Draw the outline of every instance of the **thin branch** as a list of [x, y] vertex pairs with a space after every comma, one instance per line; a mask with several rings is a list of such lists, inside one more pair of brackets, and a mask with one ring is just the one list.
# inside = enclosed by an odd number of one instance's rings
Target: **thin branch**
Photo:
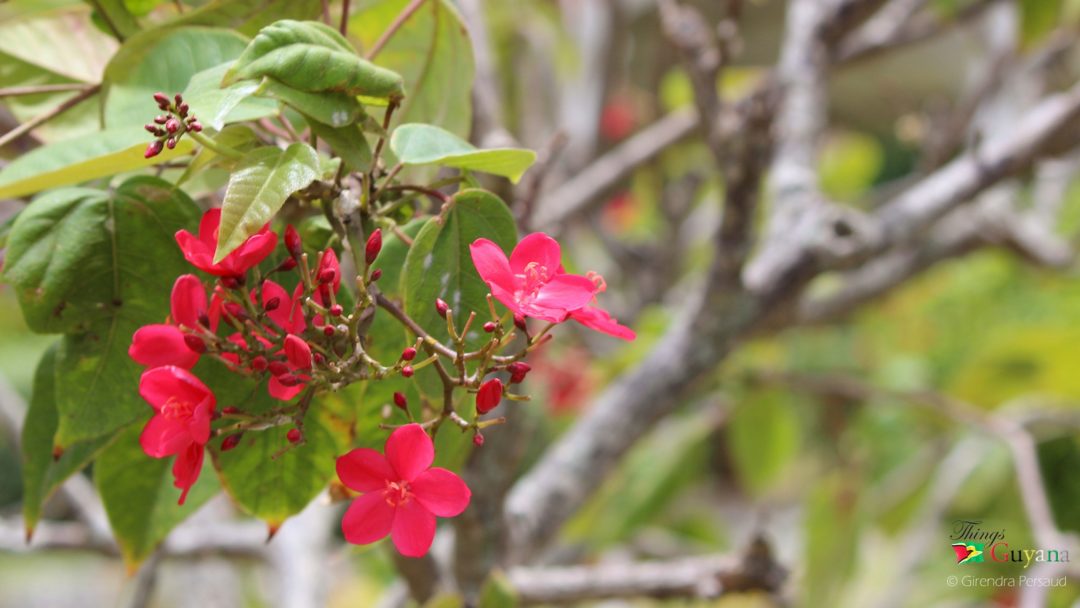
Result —
[[99, 83], [85, 88], [78, 94], [68, 99], [46, 112], [22, 124], [0, 137], [0, 149], [34, 129], [81, 103], [96, 94], [102, 88]]
[[90, 88], [94, 86], [83, 83], [64, 83], [60, 84], [52, 84], [4, 88], [0, 89], [0, 98], [13, 97], [57, 92], [76, 91], [82, 91]]
[[348, 29], [348, 19], [350, 12], [350, 6], [351, 0], [343, 0], [342, 7], [341, 18], [339, 28], [340, 33], [344, 36], [347, 35]]
[[419, 10], [426, 0], [413, 0], [402, 11], [387, 28], [368, 52], [365, 57], [369, 61], [373, 60], [400, 29], [405, 22], [418, 10]]

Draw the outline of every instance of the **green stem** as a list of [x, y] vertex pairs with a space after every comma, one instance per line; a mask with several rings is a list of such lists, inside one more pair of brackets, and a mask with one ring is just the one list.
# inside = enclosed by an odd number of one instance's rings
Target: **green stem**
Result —
[[239, 151], [226, 145], [221, 144], [206, 136], [200, 133], [192, 131], [187, 131], [187, 134], [195, 141], [204, 147], [220, 155], [236, 159], [241, 159], [245, 156]]

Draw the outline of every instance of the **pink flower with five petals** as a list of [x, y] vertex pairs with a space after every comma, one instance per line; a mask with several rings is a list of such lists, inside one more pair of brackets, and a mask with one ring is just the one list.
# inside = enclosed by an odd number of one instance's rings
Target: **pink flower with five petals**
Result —
[[182, 490], [178, 504], [183, 504], [190, 489], [197, 479], [202, 467], [204, 456], [204, 447], [209, 439], [211, 418], [216, 405], [215, 395], [199, 379], [183, 368], [167, 365], [146, 370], [140, 378], [139, 393], [153, 408], [155, 412], [142, 431], [140, 438], [140, 443], [145, 453], [154, 458], [177, 456], [173, 466], [174, 485]]
[[342, 530], [347, 541], [354, 544], [369, 544], [390, 535], [396, 548], [403, 555], [416, 558], [425, 555], [431, 546], [436, 526], [436, 517], [453, 517], [459, 515], [469, 504], [472, 492], [454, 472], [440, 468], [430, 468], [434, 458], [434, 447], [431, 439], [419, 424], [409, 424], [394, 431], [386, 441], [385, 456], [370, 448], [355, 449], [338, 459], [336, 465], [338, 476], [347, 487], [363, 494], [352, 502], [342, 519]]
[[134, 333], [128, 352], [130, 357], [140, 364], [149, 367], [156, 367], [164, 365], [175, 365], [189, 370], [198, 362], [201, 353], [191, 347], [187, 342], [195, 336], [186, 337], [181, 328], [195, 329], [204, 325], [212, 332], [216, 330], [220, 315], [220, 300], [215, 296], [208, 306], [206, 290], [196, 275], [186, 274], [177, 278], [172, 289], [170, 323], [143, 326]]

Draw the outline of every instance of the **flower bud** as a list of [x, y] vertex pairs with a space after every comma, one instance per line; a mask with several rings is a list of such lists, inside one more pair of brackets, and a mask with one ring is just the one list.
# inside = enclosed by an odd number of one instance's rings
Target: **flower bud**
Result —
[[296, 428], [291, 428], [287, 433], [286, 437], [289, 442], [295, 444], [301, 440], [302, 436], [300, 431]]
[[222, 409], [222, 414], [237, 414], [241, 412], [238, 407], [232, 406], [228, 406]]
[[148, 159], [158, 155], [162, 151], [163, 147], [163, 142], [160, 140], [156, 140], [149, 143], [144, 153], [144, 158]]
[[494, 332], [497, 327], [496, 323], [490, 321], [485, 323], [484, 323], [482, 327], [485, 332], [490, 333]]
[[401, 375], [406, 378], [411, 378], [414, 374], [414, 370], [411, 366], [407, 365], [401, 368]]
[[204, 353], [206, 350], [206, 345], [202, 338], [189, 334], [184, 334], [184, 344], [192, 351], [198, 353]]
[[307, 369], [311, 367], [312, 363], [312, 352], [310, 346], [301, 338], [294, 334], [288, 334], [284, 341], [284, 351], [289, 363], [296, 369]]
[[335, 328], [331, 325], [327, 325], [323, 327], [323, 332], [326, 337], [333, 337], [335, 333]]
[[163, 125], [167, 122], [169, 118], [168, 115], [159, 115], [154, 118], [154, 122], [158, 125]]
[[224, 452], [229, 451], [235, 448], [239, 443], [242, 437], [243, 433], [235, 433], [224, 438], [221, 444], [221, 451]]
[[288, 374], [289, 370], [286, 364], [280, 361], [273, 361], [268, 363], [268, 368], [271, 374], [279, 378], [284, 375]]
[[292, 258], [298, 258], [303, 254], [302, 240], [297, 230], [291, 224], [286, 227], [284, 235], [284, 240], [287, 250]]
[[333, 304], [329, 309], [330, 316], [339, 317], [344, 313], [343, 307], [339, 304]]
[[475, 447], [480, 447], [484, 445], [484, 436], [480, 432], [476, 432], [473, 437], [472, 441]]
[[295, 258], [290, 257], [283, 260], [281, 264], [277, 267], [276, 271], [286, 272], [291, 270], [295, 268], [298, 264]]
[[402, 352], [400, 358], [405, 361], [411, 361], [415, 359], [417, 352], [415, 348], [411, 347], [406, 347]]
[[177, 144], [177, 139], [174, 137], [170, 137], [166, 140], [165, 144], [167, 148], [171, 150], [174, 149]]
[[153, 96], [159, 107], [164, 110], [168, 108], [170, 101], [167, 95], [162, 92], [156, 92]]
[[234, 302], [225, 302], [224, 307], [225, 311], [231, 316], [237, 319], [242, 320], [246, 318], [247, 316], [242, 306]]
[[531, 369], [531, 366], [526, 363], [518, 361], [519, 362], [514, 362], [507, 366], [507, 369], [511, 374], [509, 382], [513, 384], [522, 382], [525, 378], [527, 374]]
[[282, 385], [288, 387], [293, 387], [298, 385], [302, 383], [302, 380], [296, 376], [292, 374], [285, 374], [276, 377], [276, 380]]
[[325, 357], [321, 353], [315, 352], [313, 355], [314, 364], [319, 365], [325, 363]]
[[202, 132], [203, 128], [200, 122], [196, 121], [193, 121], [188, 124], [188, 129], [193, 132], [197, 133]]
[[176, 105], [178, 106], [182, 104], [183, 104], [183, 99], [181, 94], [177, 92], [174, 96], [174, 100]]
[[381, 229], [376, 228], [370, 235], [365, 246], [365, 262], [369, 265], [375, 261], [381, 251], [382, 245], [382, 236]]
[[261, 372], [266, 370], [268, 366], [268, 362], [266, 358], [261, 355], [257, 355], [251, 362], [251, 367], [254, 371]]
[[277, 309], [280, 305], [281, 301], [279, 297], [272, 297], [264, 303], [264, 310], [267, 312], [271, 312]]
[[189, 104], [185, 102], [179, 104], [178, 108], [178, 112], [181, 117], [187, 117], [189, 109]]
[[171, 134], [175, 134], [179, 130], [180, 126], [180, 122], [174, 118], [169, 118], [164, 126], [167, 132]]
[[527, 332], [528, 330], [525, 318], [525, 316], [519, 313], [515, 313], [513, 319], [515, 327], [524, 332]]
[[228, 276], [224, 276], [220, 278], [220, 282], [222, 286], [228, 289], [235, 289], [241, 286], [243, 282], [241, 277]]
[[393, 395], [393, 400], [395, 405], [404, 411], [408, 410], [407, 409], [407, 399], [405, 395], [401, 392], [395, 392]]
[[440, 298], [436, 298], [435, 306], [438, 313], [441, 317], [445, 318], [449, 310], [449, 306], [445, 301]]
[[145, 130], [150, 133], [156, 135], [159, 128], [153, 124], [147, 124], [143, 126]]
[[318, 281], [323, 284], [329, 284], [334, 282], [337, 276], [337, 271], [333, 268], [326, 268], [319, 272]]
[[478, 414], [483, 415], [495, 408], [501, 401], [503, 390], [503, 384], [497, 377], [482, 383], [476, 396], [476, 410]]
[[383, 273], [382, 274], [382, 269], [376, 269], [371, 273], [370, 282], [374, 282], [378, 281], [381, 277]]

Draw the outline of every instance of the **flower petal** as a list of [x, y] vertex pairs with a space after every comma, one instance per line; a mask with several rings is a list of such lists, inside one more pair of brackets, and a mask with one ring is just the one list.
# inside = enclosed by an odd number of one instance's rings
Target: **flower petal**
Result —
[[339, 479], [350, 489], [360, 492], [371, 492], [385, 489], [387, 481], [397, 481], [397, 475], [384, 456], [376, 450], [368, 448], [357, 448], [338, 458], [336, 462], [336, 469]]
[[[293, 299], [283, 287], [270, 279], [263, 282], [261, 290], [262, 305], [265, 310], [267, 303], [275, 299], [278, 301], [275, 309], [266, 312], [271, 321], [286, 332], [290, 331], [291, 325], [290, 317], [293, 310]], [[254, 299], [254, 293], [251, 298]]]
[[185, 230], [179, 230], [175, 235], [175, 239], [185, 258], [192, 265], [204, 271], [211, 272], [213, 250], [189, 232]]
[[312, 365], [312, 354], [311, 349], [307, 342], [295, 334], [290, 334], [286, 336], [284, 343], [284, 349], [289, 365], [295, 369], [309, 369]]
[[526, 267], [533, 263], [548, 270], [550, 275], [554, 275], [561, 264], [561, 248], [556, 240], [544, 233], [538, 232], [527, 235], [519, 242], [511, 254], [509, 262], [511, 271], [515, 274], [525, 274]]
[[606, 310], [593, 306], [587, 306], [579, 310], [570, 313], [571, 318], [589, 328], [625, 340], [632, 340], [636, 339], [636, 333], [631, 329], [618, 323]]
[[195, 404], [199, 404], [205, 399], [209, 398], [213, 410], [214, 398], [212, 392], [197, 378], [185, 369], [169, 365], [146, 370], [140, 378], [139, 392], [141, 396], [157, 410], [163, 406], [171, 399], [175, 398]]
[[302, 383], [291, 386], [286, 386], [278, 381], [277, 377], [271, 376], [268, 385], [268, 392], [273, 398], [284, 401], [290, 400], [300, 393], [306, 386]]
[[570, 312], [579, 309], [587, 305], [593, 298], [596, 292], [596, 285], [586, 277], [568, 274], [562, 274], [554, 277], [540, 288], [533, 302], [535, 306], [552, 309], [557, 308]]
[[207, 301], [206, 290], [196, 275], [186, 274], [178, 277], [173, 286], [171, 294], [171, 320], [173, 324], [186, 326], [193, 329], [199, 326], [199, 317], [207, 313]]
[[160, 415], [154, 415], [145, 426], [140, 436], [140, 444], [144, 452], [148, 455], [155, 458], [161, 458], [179, 453], [193, 442], [186, 421], [169, 419]]
[[474, 241], [470, 246], [470, 252], [473, 263], [480, 277], [494, 289], [498, 288], [513, 293], [516, 289], [515, 285], [518, 281], [511, 271], [509, 262], [503, 250], [496, 244], [490, 240], [481, 238]]
[[416, 500], [409, 500], [397, 506], [392, 528], [392, 539], [395, 546], [402, 555], [409, 557], [420, 557], [426, 554], [432, 543], [435, 534], [436, 522], [435, 515]]
[[454, 473], [446, 469], [436, 467], [423, 472], [412, 481], [410, 486], [416, 500], [435, 515], [441, 517], [455, 517], [465, 510], [471, 500], [471, 491], [460, 477]]
[[177, 504], [183, 505], [189, 490], [196, 482], [200, 474], [204, 459], [204, 445], [200, 443], [192, 443], [178, 455], [173, 465], [172, 471], [174, 478], [174, 486], [182, 490]]
[[173, 365], [187, 369], [193, 367], [201, 356], [187, 347], [183, 334], [180, 329], [172, 325], [155, 324], [141, 327], [133, 334], [128, 353], [131, 358], [141, 365], [153, 368], [168, 365]]
[[211, 208], [204, 213], [200, 221], [199, 232], [199, 240], [206, 245], [212, 250], [216, 248], [218, 239], [218, 231], [220, 224], [221, 208]]
[[351, 503], [342, 519], [342, 531], [347, 542], [354, 544], [368, 544], [381, 539], [390, 533], [395, 517], [395, 509], [387, 503], [381, 492], [371, 492], [358, 497]]
[[197, 405], [194, 410], [191, 417], [188, 422], [188, 431], [193, 440], [198, 443], [204, 444], [208, 442], [211, 428], [211, 415], [215, 405], [211, 400], [207, 399]]
[[434, 459], [434, 447], [431, 439], [419, 424], [412, 423], [396, 429], [387, 440], [385, 448], [386, 458], [397, 474], [399, 479], [410, 482], [423, 471], [430, 467]]
[[264, 260], [275, 249], [278, 239], [277, 234], [269, 230], [268, 226], [264, 226], [261, 230], [247, 239], [224, 259], [219, 263], [224, 267], [228, 268], [237, 275], [241, 275]]

